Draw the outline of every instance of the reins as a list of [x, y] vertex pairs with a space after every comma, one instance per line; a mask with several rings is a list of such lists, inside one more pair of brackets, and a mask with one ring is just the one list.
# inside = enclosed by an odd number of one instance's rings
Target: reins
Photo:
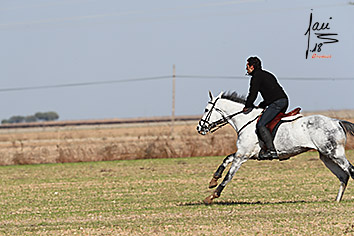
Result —
[[261, 112], [261, 114], [255, 117], [255, 118], [248, 122], [243, 126], [242, 126], [240, 130], [238, 130], [238, 134], [247, 126], [259, 118], [262, 114]]
[[[218, 109], [216, 109], [222, 116], [223, 118], [216, 121], [210, 124], [212, 125], [211, 129], [213, 129], [214, 130], [209, 131], [212, 133], [216, 131], [226, 125], [227, 125], [229, 120], [233, 118], [233, 117], [242, 113], [243, 113], [243, 111], [237, 112], [233, 114], [229, 115], [225, 117], [222, 113], [223, 112], [218, 111]], [[216, 127], [215, 129], [212, 128]]]
[[[213, 105], [212, 106], [205, 118], [206, 119], [201, 119], [199, 123], [201, 124], [202, 120], [205, 124], [206, 122], [209, 126], [210, 132], [213, 133], [224, 126], [228, 124], [229, 120], [238, 115], [244, 113], [243, 111], [240, 111], [227, 116], [224, 115], [222, 110], [218, 109], [220, 108], [215, 107], [216, 103], [217, 102], [219, 98], [218, 98], [213, 102], [208, 102]], [[222, 118], [214, 122], [210, 123], [209, 120], [213, 109], [215, 109], [222, 117]], [[238, 134], [246, 127], [256, 120], [262, 115], [260, 114], [253, 119], [248, 122], [238, 130]]]

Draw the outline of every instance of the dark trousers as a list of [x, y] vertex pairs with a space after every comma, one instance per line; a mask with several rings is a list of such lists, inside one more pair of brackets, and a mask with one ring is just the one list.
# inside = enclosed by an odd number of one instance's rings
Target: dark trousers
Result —
[[288, 100], [287, 98], [283, 98], [275, 101], [266, 108], [264, 112], [256, 126], [257, 130], [261, 127], [263, 127], [265, 126], [271, 121], [281, 112], [285, 113], [288, 107]]
[[287, 109], [288, 105], [288, 100], [287, 98], [283, 98], [275, 101], [266, 108], [264, 112], [256, 126], [256, 132], [260, 140], [262, 140], [266, 146], [267, 150], [274, 151], [275, 151], [275, 149], [272, 136], [266, 125], [270, 122], [281, 112], [285, 113]]

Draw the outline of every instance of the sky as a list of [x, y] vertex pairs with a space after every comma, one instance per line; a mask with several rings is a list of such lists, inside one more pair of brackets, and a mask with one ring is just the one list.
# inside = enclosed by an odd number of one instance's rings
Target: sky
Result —
[[[122, 1], [116, 0], [0, 0], [0, 120], [16, 115], [28, 116], [37, 112], [56, 111], [62, 120], [100, 119], [142, 117], [170, 116], [172, 107], [172, 84], [173, 64], [176, 69], [176, 115], [202, 115], [208, 100], [208, 90], [212, 91], [214, 95], [231, 90], [247, 96], [250, 77], [245, 75], [246, 58], [256, 55], [263, 61], [263, 68], [271, 72], [277, 77], [290, 99], [289, 110], [299, 106], [305, 111], [354, 109], [354, 27], [354, 2], [326, 0], [295, 1], [273, 0], [181, 0], [177, 1], [155, 0], [146, 1], [138, 0]], [[312, 58], [314, 53], [330, 58]], [[259, 96], [255, 105], [262, 100]], [[310, 26], [310, 14], [313, 21]], [[310, 50], [306, 60], [306, 51]]]

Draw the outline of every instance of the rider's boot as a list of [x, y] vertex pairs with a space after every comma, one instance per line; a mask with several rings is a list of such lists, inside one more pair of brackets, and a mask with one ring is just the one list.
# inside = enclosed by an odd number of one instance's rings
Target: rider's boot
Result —
[[263, 126], [258, 128], [258, 133], [260, 137], [265, 144], [267, 148], [267, 150], [266, 151], [262, 150], [260, 151], [258, 159], [261, 160], [266, 160], [279, 159], [279, 158], [275, 149], [273, 142], [272, 136], [270, 132], [267, 127], [266, 127]]

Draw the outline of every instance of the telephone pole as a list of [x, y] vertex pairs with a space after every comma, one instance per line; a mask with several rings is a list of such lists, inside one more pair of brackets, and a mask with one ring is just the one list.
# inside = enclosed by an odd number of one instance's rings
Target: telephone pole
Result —
[[175, 64], [173, 64], [173, 68], [172, 85], [172, 106], [171, 123], [171, 136], [173, 136], [175, 121], [175, 94], [176, 78], [176, 69]]

